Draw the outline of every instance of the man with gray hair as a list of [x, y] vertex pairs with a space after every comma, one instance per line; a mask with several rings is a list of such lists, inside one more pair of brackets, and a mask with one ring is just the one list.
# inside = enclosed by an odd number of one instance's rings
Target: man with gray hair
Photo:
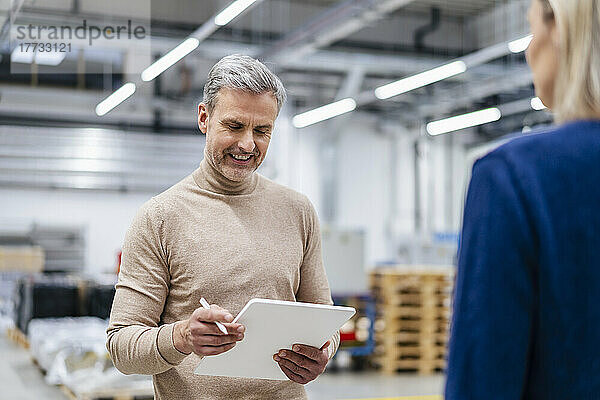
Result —
[[[272, 355], [289, 380], [285, 381], [199, 376], [192, 373], [202, 357], [220, 354], [233, 348], [237, 341], [243, 340], [245, 327], [231, 322], [249, 299], [259, 298], [332, 304], [330, 290], [322, 262], [319, 224], [315, 210], [306, 197], [267, 179], [255, 172], [265, 158], [277, 116], [286, 98], [285, 90], [280, 80], [259, 61], [245, 56], [236, 55], [223, 58], [210, 71], [198, 113], [198, 126], [206, 136], [204, 159], [193, 173], [166, 191], [154, 197], [141, 207], [126, 235], [120, 272], [108, 330], [107, 348], [116, 367], [125, 374], [153, 374], [155, 399], [306, 399], [303, 385], [320, 375], [339, 344], [339, 333], [320, 349], [299, 344]], [[199, 307], [202, 296], [213, 303], [210, 310]], [[221, 321], [228, 331], [225, 335], [214, 324]]]

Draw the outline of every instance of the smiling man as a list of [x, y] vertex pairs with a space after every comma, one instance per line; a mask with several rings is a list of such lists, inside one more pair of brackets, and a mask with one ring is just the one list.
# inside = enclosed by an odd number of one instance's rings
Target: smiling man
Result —
[[[255, 172], [265, 158], [277, 116], [285, 100], [285, 90], [280, 80], [260, 62], [249, 57], [236, 55], [223, 58], [210, 70], [198, 116], [199, 129], [206, 135], [205, 156], [198, 169], [168, 190], [144, 204], [133, 221], [124, 241], [122, 264], [108, 331], [107, 347], [115, 365], [122, 373], [153, 374], [156, 399], [306, 399], [303, 385], [321, 375], [339, 342], [339, 334], [320, 349], [299, 344], [292, 349], [283, 349], [272, 357], [290, 380], [283, 381], [197, 376], [192, 373], [202, 357], [220, 354], [233, 348], [237, 341], [243, 340], [245, 327], [230, 322], [249, 299], [260, 298], [332, 304], [329, 286], [322, 263], [319, 224], [314, 208], [306, 197], [267, 179]], [[209, 311], [199, 307], [202, 296], [214, 304]], [[214, 321], [223, 322], [229, 334], [221, 334]]]

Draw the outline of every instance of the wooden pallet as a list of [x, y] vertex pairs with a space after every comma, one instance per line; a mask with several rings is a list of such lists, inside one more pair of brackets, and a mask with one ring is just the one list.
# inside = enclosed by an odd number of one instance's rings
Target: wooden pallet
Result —
[[390, 347], [391, 346], [377, 346], [375, 349], [375, 354], [376, 358], [394, 361], [397, 360], [411, 359], [416, 360], [432, 360], [443, 359], [447, 353], [444, 345], [421, 345], [417, 344], [415, 345], [406, 345]]
[[422, 333], [428, 335], [435, 333], [448, 333], [450, 324], [449, 316], [423, 315], [393, 317], [389, 317], [377, 318], [375, 328], [377, 332], [384, 332], [388, 334], [407, 332]]
[[422, 326], [419, 330], [404, 329], [396, 330], [395, 327], [387, 327], [384, 329], [375, 331], [375, 338], [383, 340], [392, 340], [397, 341], [408, 340], [418, 338], [420, 339], [425, 338], [436, 338], [440, 339], [448, 337], [448, 330], [441, 326]]
[[406, 275], [439, 278], [445, 276], [453, 277], [455, 269], [453, 266], [437, 266], [415, 265], [396, 265], [394, 266], [380, 267], [376, 268], [371, 271], [371, 275], [386, 275], [395, 276], [399, 275], [401, 276]]
[[432, 270], [425, 268], [393, 268], [373, 271], [370, 276], [371, 288], [376, 300], [377, 316], [376, 327], [377, 327], [374, 363], [380, 366], [384, 373], [393, 373], [397, 371], [416, 371], [421, 374], [429, 374], [445, 368], [449, 325], [451, 315], [450, 302], [454, 279], [453, 268]]
[[377, 302], [380, 303], [396, 305], [449, 305], [450, 300], [453, 288], [453, 280], [447, 279], [425, 279], [421, 277], [408, 275], [399, 276], [371, 275], [371, 290]]
[[440, 327], [444, 327], [450, 324], [451, 315], [448, 311], [438, 310], [403, 310], [394, 315], [391, 313], [387, 314], [383, 313], [378, 314], [376, 320], [381, 326], [389, 327], [398, 325], [407, 327], [407, 329], [419, 330], [419, 331], [430, 326]]
[[371, 287], [394, 286], [401, 288], [419, 288], [425, 284], [429, 284], [444, 287], [451, 286], [454, 280], [454, 273], [452, 269], [448, 269], [441, 271], [413, 271], [405, 269], [376, 269], [370, 273], [370, 281]]
[[443, 371], [446, 367], [446, 361], [442, 359], [434, 360], [414, 360], [410, 359], [404, 360], [393, 360], [376, 358], [373, 363], [380, 368], [383, 373], [388, 374], [395, 374], [399, 372], [416, 372], [421, 375], [429, 375], [439, 371]]
[[135, 387], [127, 388], [118, 388], [100, 389], [92, 391], [76, 393], [66, 386], [60, 385], [61, 391], [71, 400], [97, 400], [101, 399], [106, 400], [131, 400], [154, 399], [154, 392], [151, 385], [139, 385]]
[[437, 345], [445, 346], [448, 341], [448, 335], [445, 333], [441, 333], [425, 334], [417, 332], [399, 332], [394, 334], [378, 333], [374, 336], [377, 343], [392, 348], [398, 346], [417, 344], [434, 346]]
[[400, 279], [397, 283], [390, 282], [377, 284], [371, 284], [371, 290], [376, 300], [384, 299], [393, 295], [411, 295], [440, 296], [447, 297], [451, 295], [452, 291], [452, 284], [444, 284], [421, 282], [410, 284]]
[[387, 334], [392, 334], [402, 332], [412, 332], [429, 334], [436, 333], [447, 333], [449, 329], [449, 321], [444, 319], [425, 320], [423, 319], [389, 319], [381, 318], [376, 320], [375, 325], [376, 332], [384, 332]]
[[421, 295], [414, 295], [408, 296], [403, 294], [401, 295], [391, 295], [381, 298], [376, 299], [376, 304], [379, 310], [380, 308], [385, 307], [392, 309], [396, 307], [410, 307], [435, 308], [441, 307], [442, 308], [450, 308], [451, 304], [451, 295], [443, 295], [429, 296], [425, 297]]
[[442, 274], [436, 275], [417, 275], [409, 273], [397, 273], [399, 274], [381, 273], [375, 272], [370, 275], [370, 283], [372, 287], [386, 287], [403, 289], [404, 288], [409, 289], [414, 288], [418, 289], [425, 285], [429, 285], [441, 288], [446, 288], [453, 285], [454, 277], [451, 275]]
[[21, 347], [25, 349], [29, 349], [30, 348], [30, 344], [28, 339], [26, 335], [19, 329], [15, 327], [11, 327], [13, 328], [8, 328], [6, 332], [6, 336], [12, 341]]
[[441, 307], [419, 307], [397, 306], [392, 306], [377, 304], [377, 311], [378, 317], [382, 319], [387, 323], [396, 320], [408, 319], [409, 320], [429, 320], [433, 321], [435, 320], [448, 321], [450, 317], [451, 313], [450, 307], [443, 306]]

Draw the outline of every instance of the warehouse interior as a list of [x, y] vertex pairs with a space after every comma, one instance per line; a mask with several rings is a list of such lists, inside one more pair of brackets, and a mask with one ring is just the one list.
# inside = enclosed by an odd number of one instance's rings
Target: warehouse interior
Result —
[[[434, 353], [416, 353], [409, 364], [395, 363], [377, 336], [385, 284], [409, 275], [437, 288], [440, 309], [448, 310], [466, 189], [474, 161], [511, 137], [527, 134], [552, 123], [552, 117], [536, 97], [525, 57], [529, 28], [526, 17], [530, 0], [131, 0], [127, 2], [98, 2], [87, 0], [5, 0], [0, 3], [3, 16], [0, 45], [0, 347], [7, 356], [0, 378], [11, 399], [128, 398], [152, 396], [152, 383], [148, 376], [124, 376], [113, 368], [103, 343], [125, 234], [140, 206], [194, 171], [202, 159], [206, 139], [198, 130], [197, 109], [210, 68], [225, 55], [244, 54], [260, 59], [281, 78], [289, 97], [278, 117], [267, 156], [258, 173], [307, 196], [316, 209], [321, 225], [323, 258], [334, 302], [357, 307], [357, 316], [343, 327], [341, 347], [323, 375], [306, 386], [309, 399], [357, 399], [411, 396], [441, 400], [444, 377], [444, 332], [438, 332]], [[53, 60], [21, 58], [18, 26], [78, 26], [85, 20], [89, 26], [126, 25], [128, 20], [145, 29], [143, 41], [98, 39], [92, 44], [74, 42], [70, 53], [51, 52]], [[192, 45], [164, 71], [149, 79], [148, 67], [182, 44]], [[471, 121], [443, 132], [449, 117], [477, 117], [480, 110], [492, 115], [484, 121]], [[245, 7], [229, 21], [218, 25], [214, 19], [230, 5], [242, 2]], [[339, 107], [327, 119], [305, 113], [329, 105]], [[125, 99], [109, 106], [104, 101], [117, 91], [134, 88]], [[82, 397], [92, 391], [97, 397]]]

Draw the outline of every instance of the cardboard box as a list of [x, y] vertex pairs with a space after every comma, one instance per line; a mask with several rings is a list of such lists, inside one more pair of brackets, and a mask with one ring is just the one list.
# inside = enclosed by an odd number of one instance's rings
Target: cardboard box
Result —
[[45, 258], [44, 255], [44, 250], [39, 246], [0, 246], [0, 271], [14, 271], [31, 272], [31, 273], [43, 271]]

